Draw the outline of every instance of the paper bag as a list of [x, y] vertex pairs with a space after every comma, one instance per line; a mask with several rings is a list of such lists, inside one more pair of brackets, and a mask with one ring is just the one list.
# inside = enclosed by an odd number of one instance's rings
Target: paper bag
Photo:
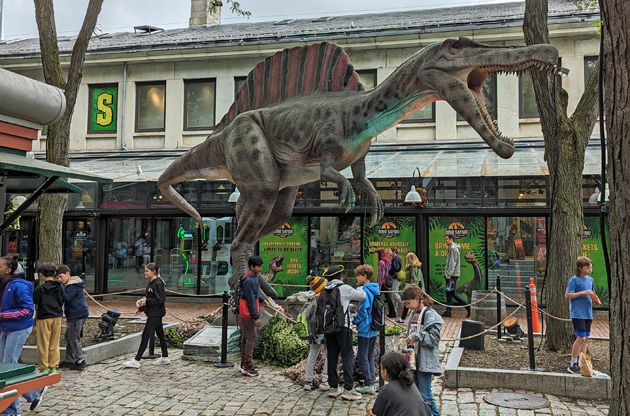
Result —
[[580, 353], [579, 359], [580, 361], [580, 375], [588, 377], [592, 377], [593, 375], [593, 367], [592, 363], [591, 358], [590, 356], [584, 353]]

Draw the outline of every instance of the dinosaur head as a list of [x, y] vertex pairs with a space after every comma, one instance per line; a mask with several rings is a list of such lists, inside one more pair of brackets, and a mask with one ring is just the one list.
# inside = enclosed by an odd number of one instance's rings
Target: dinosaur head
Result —
[[269, 266], [269, 271], [272, 272], [279, 272], [283, 271], [283, 262], [285, 258], [281, 253], [280, 255], [271, 259]]
[[471, 252], [466, 252], [465, 254], [465, 258], [466, 262], [471, 263], [477, 263], [477, 261], [475, 255]]
[[487, 109], [485, 100], [482, 94], [482, 85], [487, 76], [493, 73], [514, 73], [519, 74], [532, 67], [551, 70], [558, 61], [558, 51], [553, 45], [545, 44], [522, 47], [504, 47], [485, 45], [460, 36], [459, 40], [449, 38], [443, 42], [430, 45], [418, 53], [421, 60], [419, 78], [427, 85], [436, 92], [439, 97], [448, 102], [478, 133], [489, 146], [502, 158], [510, 158], [514, 151], [514, 142], [502, 135]]

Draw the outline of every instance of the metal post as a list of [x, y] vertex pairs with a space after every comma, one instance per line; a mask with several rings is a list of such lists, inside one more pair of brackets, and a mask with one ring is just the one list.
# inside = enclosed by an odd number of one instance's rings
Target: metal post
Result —
[[502, 320], [501, 299], [501, 280], [500, 275], [497, 275], [496, 279], [497, 301], [497, 306], [496, 304], [497, 312], [497, 324], [499, 324], [497, 328], [497, 339], [501, 339], [502, 335], [502, 324], [500, 324]]
[[530, 290], [528, 286], [526, 286], [525, 291], [526, 304], [527, 328], [528, 341], [529, 359], [529, 370], [535, 370], [534, 344], [533, 337], [533, 327], [531, 305], [531, 299]]
[[227, 361], [227, 345], [228, 339], [227, 335], [228, 327], [228, 315], [229, 311], [228, 304], [228, 292], [224, 290], [223, 295], [223, 300], [222, 323], [222, 330], [221, 353], [221, 363], [215, 363], [215, 367], [224, 368], [228, 367], [232, 367], [235, 365], [232, 363]]
[[379, 367], [376, 371], [376, 372], [379, 376], [379, 389], [384, 386], [384, 382], [385, 382], [380, 373], [380, 363], [382, 362], [382, 358], [385, 354], [385, 325], [383, 325], [379, 332], [379, 358], [378, 362], [379, 364], [378, 368]]

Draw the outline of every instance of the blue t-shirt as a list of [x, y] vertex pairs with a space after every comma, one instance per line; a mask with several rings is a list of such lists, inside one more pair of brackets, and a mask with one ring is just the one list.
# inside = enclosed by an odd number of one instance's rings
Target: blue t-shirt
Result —
[[[576, 319], [593, 319], [592, 306], [592, 301], [589, 295], [582, 295], [570, 300], [570, 317]], [[587, 290], [594, 290], [594, 283], [593, 278], [587, 275], [586, 277], [573, 276], [569, 280], [566, 291], [568, 293], [575, 293]]]

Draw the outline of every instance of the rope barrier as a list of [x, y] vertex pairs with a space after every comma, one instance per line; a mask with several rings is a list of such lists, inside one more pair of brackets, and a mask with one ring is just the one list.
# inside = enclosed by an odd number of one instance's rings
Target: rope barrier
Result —
[[523, 301], [513, 312], [500, 322], [493, 326], [479, 333], [466, 337], [457, 338], [451, 339], [441, 339], [441, 341], [445, 341], [447, 344], [451, 342], [465, 340], [475, 338], [481, 335], [484, 335], [495, 329], [504, 322], [508, 319], [515, 315], [517, 311], [521, 309], [525, 304], [527, 302]]

